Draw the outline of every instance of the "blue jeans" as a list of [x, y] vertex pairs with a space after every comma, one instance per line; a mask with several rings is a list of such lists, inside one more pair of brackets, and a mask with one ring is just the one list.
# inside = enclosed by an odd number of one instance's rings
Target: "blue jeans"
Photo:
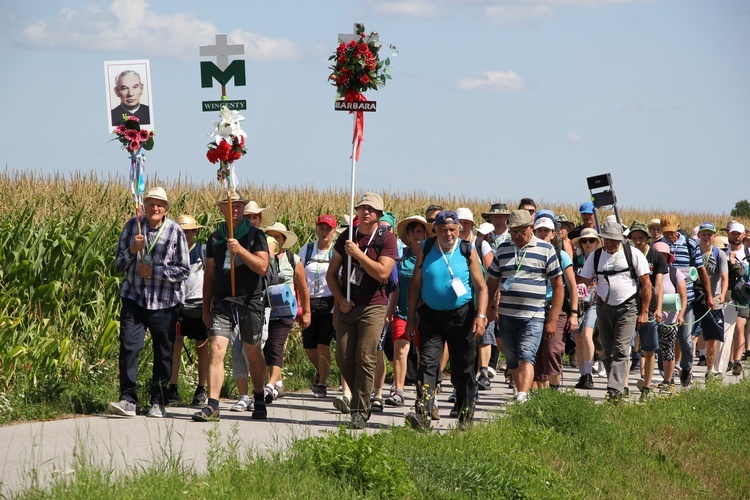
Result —
[[509, 369], [516, 369], [519, 365], [519, 361], [524, 361], [535, 365], [536, 359], [536, 354], [541, 341], [544, 324], [544, 317], [532, 318], [517, 318], [505, 316], [499, 316], [497, 322], [500, 330], [504, 353], [506, 360]]
[[658, 337], [657, 324], [652, 313], [649, 313], [649, 322], [636, 332], [640, 337], [640, 347], [643, 352], [653, 352], [657, 350], [659, 346]]

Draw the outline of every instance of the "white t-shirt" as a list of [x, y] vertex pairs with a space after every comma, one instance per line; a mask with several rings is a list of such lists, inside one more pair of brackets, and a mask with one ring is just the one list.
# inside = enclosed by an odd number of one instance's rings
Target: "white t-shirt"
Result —
[[[587, 259], [581, 271], [580, 276], [586, 279], [596, 279], [597, 289], [597, 296], [602, 298], [610, 305], [620, 305], [637, 292], [637, 284], [632, 278], [627, 265], [627, 260], [621, 245], [618, 251], [613, 255], [602, 249], [600, 258], [598, 271], [623, 271], [609, 276], [607, 280], [604, 274], [594, 274], [594, 259], [596, 251], [591, 253]], [[650, 274], [649, 264], [644, 254], [635, 247], [631, 247], [633, 264], [637, 277]]]
[[[317, 241], [310, 244], [313, 245], [312, 253], [309, 261], [305, 267], [305, 272], [309, 293], [311, 298], [317, 298], [328, 297], [332, 295], [326, 281], [326, 273], [329, 265], [331, 252], [333, 248], [333, 244], [330, 245], [328, 249], [323, 250], [319, 250]], [[307, 252], [307, 244], [301, 248], [299, 255], [304, 265]]]

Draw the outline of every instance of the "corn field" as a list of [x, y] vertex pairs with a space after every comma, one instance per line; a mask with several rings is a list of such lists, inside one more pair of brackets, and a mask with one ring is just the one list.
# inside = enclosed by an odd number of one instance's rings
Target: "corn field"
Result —
[[[135, 212], [125, 178], [99, 178], [96, 174], [38, 175], [5, 171], [0, 174], [0, 394], [34, 390], [40, 401], [50, 397], [62, 387], [75, 391], [79, 382], [107, 384], [116, 390], [121, 276], [114, 273], [114, 250], [123, 224]], [[264, 206], [277, 206], [282, 222], [300, 237], [300, 245], [312, 240], [316, 216], [326, 212], [339, 216], [348, 212], [349, 198], [347, 189], [321, 188], [312, 186], [288, 187], [238, 186], [242, 194]], [[163, 183], [158, 179], [149, 179], [148, 186], [164, 185], [171, 202], [169, 216], [190, 213], [205, 227], [197, 238], [204, 241], [221, 219], [214, 202], [218, 193], [217, 184], [198, 185], [181, 181]], [[386, 205], [399, 219], [414, 214], [423, 214], [426, 206], [434, 202], [450, 208], [466, 206], [473, 210], [477, 223], [492, 202], [505, 201], [512, 209], [519, 201], [448, 197], [431, 197], [421, 192], [383, 193]], [[726, 214], [678, 213], [684, 228], [691, 228], [709, 219], [722, 228], [730, 217]], [[569, 204], [548, 206], [538, 201], [539, 208], [550, 208], [576, 222], [579, 200]], [[623, 207], [620, 211], [625, 221], [637, 219], [646, 221], [661, 214], [644, 212]], [[140, 370], [146, 377], [151, 370]]]

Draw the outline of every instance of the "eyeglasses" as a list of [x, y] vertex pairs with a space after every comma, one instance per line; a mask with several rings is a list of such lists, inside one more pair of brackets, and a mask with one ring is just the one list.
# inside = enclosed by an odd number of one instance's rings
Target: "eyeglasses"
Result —
[[525, 229], [519, 229], [517, 230], [513, 229], [509, 230], [510, 234], [513, 236], [518, 236], [523, 234], [526, 233], [526, 232], [528, 228], [523, 228]]
[[392, 231], [392, 226], [386, 224], [382, 224], [378, 226], [385, 229], [388, 231]]
[[532, 208], [530, 208], [526, 210], [531, 214], [529, 215], [534, 215], [536, 212], [536, 210]]
[[597, 239], [593, 238], [582, 238], [584, 239], [580, 239], [580, 241], [582, 244], [595, 243], [598, 241]]
[[435, 222], [435, 218], [430, 218], [426, 219], [427, 223], [432, 224]]

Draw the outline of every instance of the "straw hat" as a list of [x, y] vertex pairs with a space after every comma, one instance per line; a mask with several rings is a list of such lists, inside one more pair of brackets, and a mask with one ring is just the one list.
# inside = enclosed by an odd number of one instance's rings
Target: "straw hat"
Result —
[[279, 222], [275, 222], [269, 226], [265, 226], [261, 228], [264, 232], [270, 236], [275, 237], [274, 234], [279, 234], [285, 237], [285, 241], [281, 248], [288, 249], [294, 246], [297, 242], [298, 238], [294, 232], [288, 231], [285, 225]]
[[272, 225], [276, 222], [278, 214], [276, 207], [268, 206], [270, 207], [261, 208], [256, 201], [247, 201], [245, 206], [244, 215], [261, 214], [261, 221], [263, 225], [267, 227]]
[[425, 218], [419, 215], [414, 215], [406, 218], [399, 222], [397, 226], [397, 233], [399, 237], [405, 245], [409, 244], [408, 240], [407, 227], [413, 222], [417, 222], [423, 225], [426, 233], [426, 238], [430, 233], [430, 228]]
[[591, 228], [584, 228], [581, 232], [580, 236], [572, 239], [571, 244], [575, 247], [582, 249], [580, 242], [581, 239], [585, 239], [592, 238], [596, 240], [596, 248], [601, 248], [601, 241], [599, 235], [595, 229]]
[[205, 227], [201, 225], [198, 225], [196, 219], [190, 215], [185, 214], [177, 217], [175, 220], [182, 228], [184, 230], [194, 230], [199, 229]]

